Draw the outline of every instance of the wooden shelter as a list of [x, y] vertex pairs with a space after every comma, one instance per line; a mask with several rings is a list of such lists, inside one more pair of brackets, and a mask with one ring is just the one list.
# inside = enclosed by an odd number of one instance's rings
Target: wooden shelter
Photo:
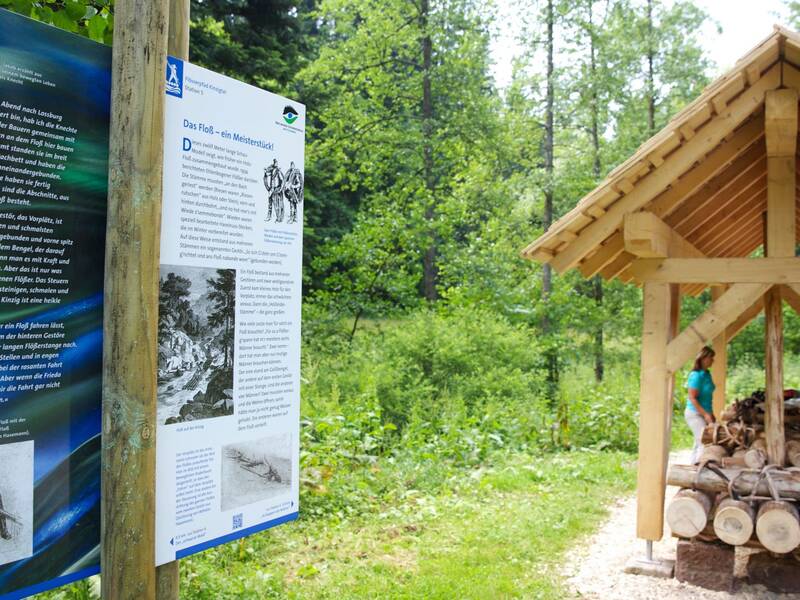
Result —
[[[769, 462], [784, 465], [782, 300], [800, 312], [800, 260], [794, 256], [798, 238], [798, 184], [797, 180], [798, 94], [800, 87], [800, 35], [776, 26], [774, 32], [699, 96], [542, 235], [522, 251], [523, 257], [549, 264], [559, 273], [575, 267], [587, 278], [597, 275], [643, 286], [643, 321], [641, 371], [637, 536], [649, 541], [662, 538], [666, 471], [670, 440], [674, 373], [694, 357], [704, 344], [712, 343], [717, 353], [713, 376], [717, 386], [713, 409], [719, 414], [725, 401], [726, 344], [763, 309], [766, 315], [766, 433]], [[683, 331], [679, 331], [680, 294], [696, 295], [711, 285], [713, 304]], [[763, 246], [764, 257], [752, 258], [754, 251]]]

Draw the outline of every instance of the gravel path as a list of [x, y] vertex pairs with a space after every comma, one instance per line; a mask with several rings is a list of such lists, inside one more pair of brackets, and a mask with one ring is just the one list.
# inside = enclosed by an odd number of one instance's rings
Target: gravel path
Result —
[[[679, 582], [675, 579], [662, 579], [646, 576], [625, 574], [623, 570], [626, 563], [631, 557], [644, 556], [646, 543], [635, 536], [636, 501], [634, 496], [620, 500], [611, 507], [611, 514], [600, 530], [577, 550], [563, 572], [572, 593], [578, 598], [597, 600], [632, 600], [637, 599], [671, 600], [694, 599], [723, 600], [732, 596], [724, 592], [716, 592]], [[733, 597], [745, 600], [800, 600], [800, 594], [780, 594], [768, 591], [762, 586], [752, 586], [743, 584]], [[654, 557], [659, 558], [675, 559], [677, 540], [672, 537], [665, 525], [665, 534], [661, 541], [654, 544]], [[671, 455], [672, 462], [687, 464], [689, 455], [687, 451]], [[678, 488], [667, 488], [667, 499], [671, 498]]]

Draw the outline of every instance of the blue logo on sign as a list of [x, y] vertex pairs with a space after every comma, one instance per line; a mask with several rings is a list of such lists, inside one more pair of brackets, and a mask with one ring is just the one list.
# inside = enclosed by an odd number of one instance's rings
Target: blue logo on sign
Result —
[[167, 57], [166, 76], [166, 93], [175, 97], [182, 98], [183, 78], [183, 61], [169, 56]]

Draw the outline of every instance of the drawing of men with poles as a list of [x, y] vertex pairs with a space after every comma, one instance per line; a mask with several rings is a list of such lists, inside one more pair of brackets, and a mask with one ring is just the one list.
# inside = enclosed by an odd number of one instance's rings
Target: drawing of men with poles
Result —
[[268, 211], [266, 220], [271, 221], [273, 210], [274, 208], [276, 222], [282, 222], [284, 216], [283, 191], [285, 180], [284, 174], [279, 170], [277, 159], [273, 159], [273, 163], [269, 167], [265, 168], [263, 181], [268, 195]]
[[303, 199], [303, 176], [299, 169], [296, 168], [294, 162], [290, 162], [290, 168], [286, 171], [284, 190], [284, 195], [290, 206], [290, 214], [287, 223], [295, 223], [297, 219], [297, 206]]

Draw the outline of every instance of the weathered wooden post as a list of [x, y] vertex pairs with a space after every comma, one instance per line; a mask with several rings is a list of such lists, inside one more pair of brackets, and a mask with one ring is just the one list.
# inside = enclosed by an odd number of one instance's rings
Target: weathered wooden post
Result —
[[669, 418], [665, 405], [670, 403], [668, 398], [669, 384], [669, 373], [667, 369], [667, 345], [670, 332], [670, 296], [669, 283], [645, 283], [643, 293], [643, 326], [641, 364], [640, 420], [638, 472], [637, 537], [652, 541], [661, 540], [663, 533], [664, 494], [668, 453]]
[[[169, 55], [185, 60], [189, 59], [189, 34], [190, 0], [170, 0], [169, 11], [168, 46], [167, 50]], [[179, 597], [180, 581], [179, 562], [175, 560], [157, 568], [157, 600], [175, 600]]]
[[[767, 257], [795, 257], [795, 159], [798, 117], [798, 92], [793, 89], [779, 89], [766, 92], [765, 123], [767, 158], [767, 213], [765, 249]], [[783, 466], [785, 462], [785, 447], [783, 393], [783, 336], [782, 307], [780, 287], [776, 285], [765, 294], [766, 396], [765, 425], [769, 463]]]
[[[713, 348], [715, 352], [715, 360], [711, 368], [712, 378], [716, 386], [713, 396], [713, 414], [719, 419], [725, 406], [727, 375], [727, 350], [728, 340], [727, 331], [722, 331], [719, 335], [714, 338], [712, 342]], [[714, 286], [711, 288], [712, 300], [718, 300], [724, 293], [727, 289], [727, 286]]]
[[145, 2], [118, 0], [115, 9], [115, 26], [112, 71], [112, 105], [109, 168], [109, 193], [106, 253], [103, 370], [103, 448], [101, 566], [103, 599], [151, 600], [156, 596], [154, 521], [155, 440], [159, 250], [162, 185], [162, 167], [168, 0]]

